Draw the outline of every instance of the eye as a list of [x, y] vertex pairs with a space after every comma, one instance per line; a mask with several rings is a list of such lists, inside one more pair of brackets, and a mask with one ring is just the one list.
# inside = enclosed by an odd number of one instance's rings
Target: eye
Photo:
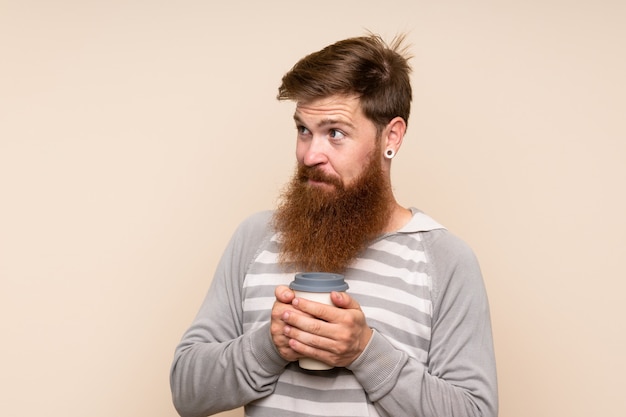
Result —
[[305, 135], [311, 134], [310, 133], [310, 132], [305, 126], [301, 125], [297, 125], [296, 127], [297, 131], [300, 136]]
[[336, 140], [340, 140], [345, 138], [345, 134], [341, 131], [336, 129], [330, 129], [329, 131], [329, 135], [331, 139]]

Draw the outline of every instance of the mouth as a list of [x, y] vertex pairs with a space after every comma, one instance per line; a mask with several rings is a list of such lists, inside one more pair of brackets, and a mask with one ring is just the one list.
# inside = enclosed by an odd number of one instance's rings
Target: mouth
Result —
[[338, 179], [333, 178], [325, 175], [316, 171], [309, 173], [312, 175], [302, 175], [300, 178], [302, 182], [307, 186], [311, 188], [326, 191], [334, 191], [342, 188], [342, 186]]
[[326, 188], [330, 189], [331, 188], [336, 188], [335, 184], [334, 183], [322, 180], [318, 180], [310, 178], [306, 180], [307, 185], [312, 186], [310, 187]]
[[307, 184], [314, 186], [319, 186], [336, 187], [340, 186], [340, 180], [336, 178], [322, 172], [318, 169], [314, 167], [301, 167], [298, 174], [300, 181]]

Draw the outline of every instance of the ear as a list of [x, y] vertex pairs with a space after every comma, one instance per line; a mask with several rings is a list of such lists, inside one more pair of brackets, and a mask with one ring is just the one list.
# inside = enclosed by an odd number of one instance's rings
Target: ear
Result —
[[383, 152], [388, 149], [392, 149], [396, 155], [402, 143], [407, 126], [405, 120], [401, 117], [398, 116], [390, 121], [385, 129], [383, 139]]

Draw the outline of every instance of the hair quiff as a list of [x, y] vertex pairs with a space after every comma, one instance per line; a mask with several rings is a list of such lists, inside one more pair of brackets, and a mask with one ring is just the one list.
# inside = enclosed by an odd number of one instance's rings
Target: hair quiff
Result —
[[408, 63], [409, 57], [404, 46], [405, 35], [398, 35], [388, 46], [379, 35], [370, 34], [366, 36], [350, 38], [335, 43], [306, 56], [296, 63], [292, 69], [283, 76], [277, 98], [281, 100], [292, 100], [298, 102], [304, 102], [336, 95], [355, 95], [359, 97], [362, 110], [365, 116], [375, 124], [379, 132], [395, 117], [402, 117], [408, 125], [412, 95], [409, 75], [411, 70]]

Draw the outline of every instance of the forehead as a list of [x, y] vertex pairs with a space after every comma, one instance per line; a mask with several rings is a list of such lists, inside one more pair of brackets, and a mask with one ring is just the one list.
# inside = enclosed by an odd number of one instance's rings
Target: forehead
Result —
[[349, 123], [355, 123], [364, 117], [361, 109], [359, 97], [355, 96], [348, 96], [337, 95], [313, 100], [297, 102], [294, 118], [298, 120], [315, 119], [319, 118], [332, 119]]

